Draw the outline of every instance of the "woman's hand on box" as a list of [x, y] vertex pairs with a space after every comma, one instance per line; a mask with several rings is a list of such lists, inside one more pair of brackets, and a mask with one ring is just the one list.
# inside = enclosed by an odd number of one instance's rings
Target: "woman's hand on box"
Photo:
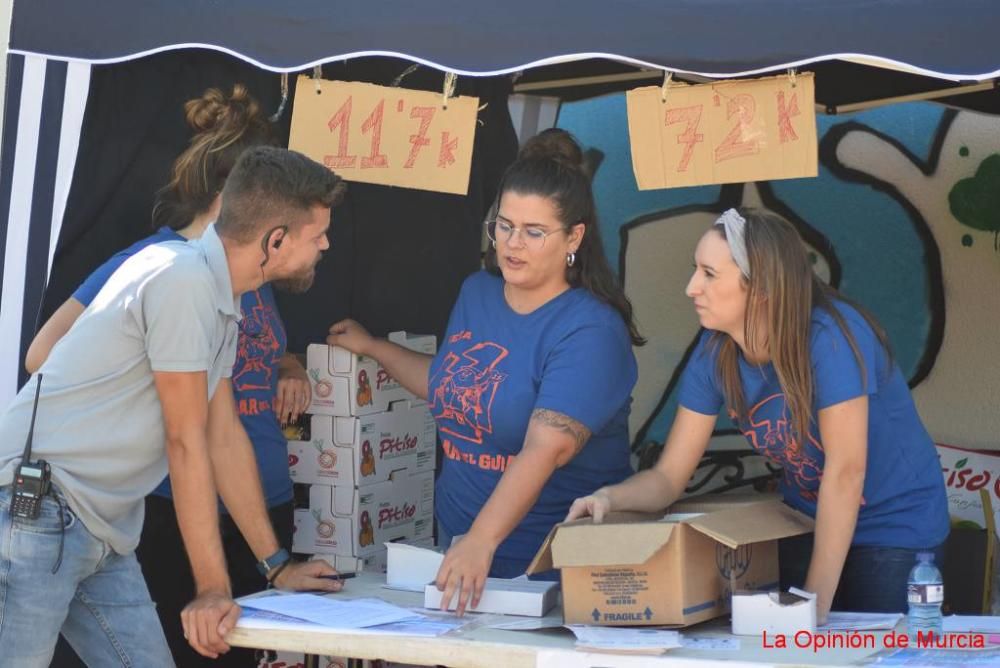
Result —
[[328, 345], [342, 347], [355, 354], [370, 356], [369, 350], [374, 339], [366, 329], [356, 321], [350, 319], [346, 319], [333, 324], [330, 328], [326, 341]]
[[570, 521], [589, 516], [593, 518], [594, 523], [601, 523], [607, 513], [611, 512], [611, 500], [607, 493], [602, 490], [598, 490], [594, 494], [579, 498], [574, 501], [564, 521]]
[[495, 547], [471, 533], [465, 535], [448, 550], [439, 570], [435, 583], [439, 591], [443, 591], [441, 602], [441, 610], [446, 612], [457, 593], [456, 615], [462, 616], [466, 609], [474, 610], [479, 604], [491, 566]]

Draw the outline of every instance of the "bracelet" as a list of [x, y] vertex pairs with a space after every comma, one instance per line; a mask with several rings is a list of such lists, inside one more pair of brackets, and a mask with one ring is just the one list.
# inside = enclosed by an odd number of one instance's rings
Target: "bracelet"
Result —
[[280, 574], [292, 561], [289, 559], [280, 564], [269, 574], [266, 577], [268, 585], [273, 587], [276, 579]]

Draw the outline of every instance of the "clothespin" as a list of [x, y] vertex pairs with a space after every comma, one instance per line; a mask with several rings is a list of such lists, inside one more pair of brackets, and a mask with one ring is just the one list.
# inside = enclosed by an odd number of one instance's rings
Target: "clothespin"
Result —
[[281, 97], [279, 105], [274, 114], [269, 117], [269, 121], [273, 123], [277, 122], [281, 117], [287, 104], [288, 96], [288, 72], [281, 73], [280, 83]]
[[796, 87], [796, 68], [788, 68], [787, 73], [792, 88]]
[[446, 110], [447, 108], [447, 102], [450, 97], [454, 96], [457, 85], [457, 74], [450, 72], [446, 72], [444, 79], [443, 89], [442, 108]]
[[672, 71], [665, 71], [664, 80], [661, 89], [661, 100], [664, 104], [667, 98], [667, 94], [668, 88], [672, 80]]
[[322, 65], [316, 65], [313, 69], [313, 79], [315, 86], [316, 94], [319, 95], [322, 93], [321, 81], [322, 81]]

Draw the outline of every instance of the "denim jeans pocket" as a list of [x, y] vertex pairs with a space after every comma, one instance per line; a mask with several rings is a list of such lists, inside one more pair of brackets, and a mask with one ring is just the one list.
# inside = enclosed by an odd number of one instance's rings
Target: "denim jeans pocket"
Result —
[[[17, 517], [12, 517], [13, 530], [45, 535], [46, 534], [58, 535], [72, 528], [76, 522], [76, 516], [66, 503], [61, 497], [58, 502], [51, 496], [47, 496], [42, 499], [39, 515], [36, 519], [28, 519]], [[0, 499], [0, 512], [10, 513], [10, 494], [4, 494]]]

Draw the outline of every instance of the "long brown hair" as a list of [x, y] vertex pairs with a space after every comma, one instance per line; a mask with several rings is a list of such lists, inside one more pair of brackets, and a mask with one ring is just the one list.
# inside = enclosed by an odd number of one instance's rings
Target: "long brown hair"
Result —
[[[561, 224], [567, 232], [576, 224], [584, 223], [585, 231], [573, 265], [565, 269], [567, 282], [572, 286], [584, 288], [617, 311], [628, 329], [633, 345], [642, 346], [646, 341], [639, 333], [634, 317], [632, 306], [607, 262], [599, 229], [590, 176], [585, 168], [583, 152], [572, 136], [564, 130], [554, 128], [546, 130], [529, 140], [521, 150], [516, 161], [505, 171], [497, 197], [497, 204], [504, 192], [514, 192], [523, 195], [536, 195], [546, 198], [554, 205]], [[486, 269], [496, 275], [500, 274], [495, 249], [489, 246], [485, 259]]]
[[[790, 412], [790, 425], [800, 444], [808, 440], [815, 388], [810, 351], [810, 332], [813, 308], [821, 308], [831, 316], [844, 335], [862, 372], [863, 385], [867, 386], [867, 370], [858, 346], [835, 302], [847, 303], [862, 315], [887, 353], [887, 363], [891, 364], [891, 352], [887, 336], [875, 319], [864, 309], [821, 281], [814, 273], [801, 236], [791, 224], [776, 214], [750, 208], [742, 208], [737, 210], [746, 221], [745, 240], [751, 275], [742, 279], [747, 287], [746, 313], [744, 320], [744, 342], [752, 356], [765, 352], [770, 358]], [[716, 331], [709, 341], [718, 351], [716, 371], [722, 385], [729, 411], [743, 421], [748, 413], [739, 373], [739, 347], [728, 334]], [[723, 226], [713, 226], [712, 230], [726, 238]]]
[[249, 147], [273, 144], [271, 127], [256, 101], [243, 84], [236, 84], [228, 97], [218, 88], [209, 88], [202, 96], [185, 102], [185, 117], [188, 124], [195, 132], [188, 147], [173, 163], [170, 181], [158, 193], [152, 216], [154, 228], [166, 226], [176, 230], [186, 227], [196, 215], [208, 210], [215, 198], [221, 191], [229, 174], [239, 157]]

